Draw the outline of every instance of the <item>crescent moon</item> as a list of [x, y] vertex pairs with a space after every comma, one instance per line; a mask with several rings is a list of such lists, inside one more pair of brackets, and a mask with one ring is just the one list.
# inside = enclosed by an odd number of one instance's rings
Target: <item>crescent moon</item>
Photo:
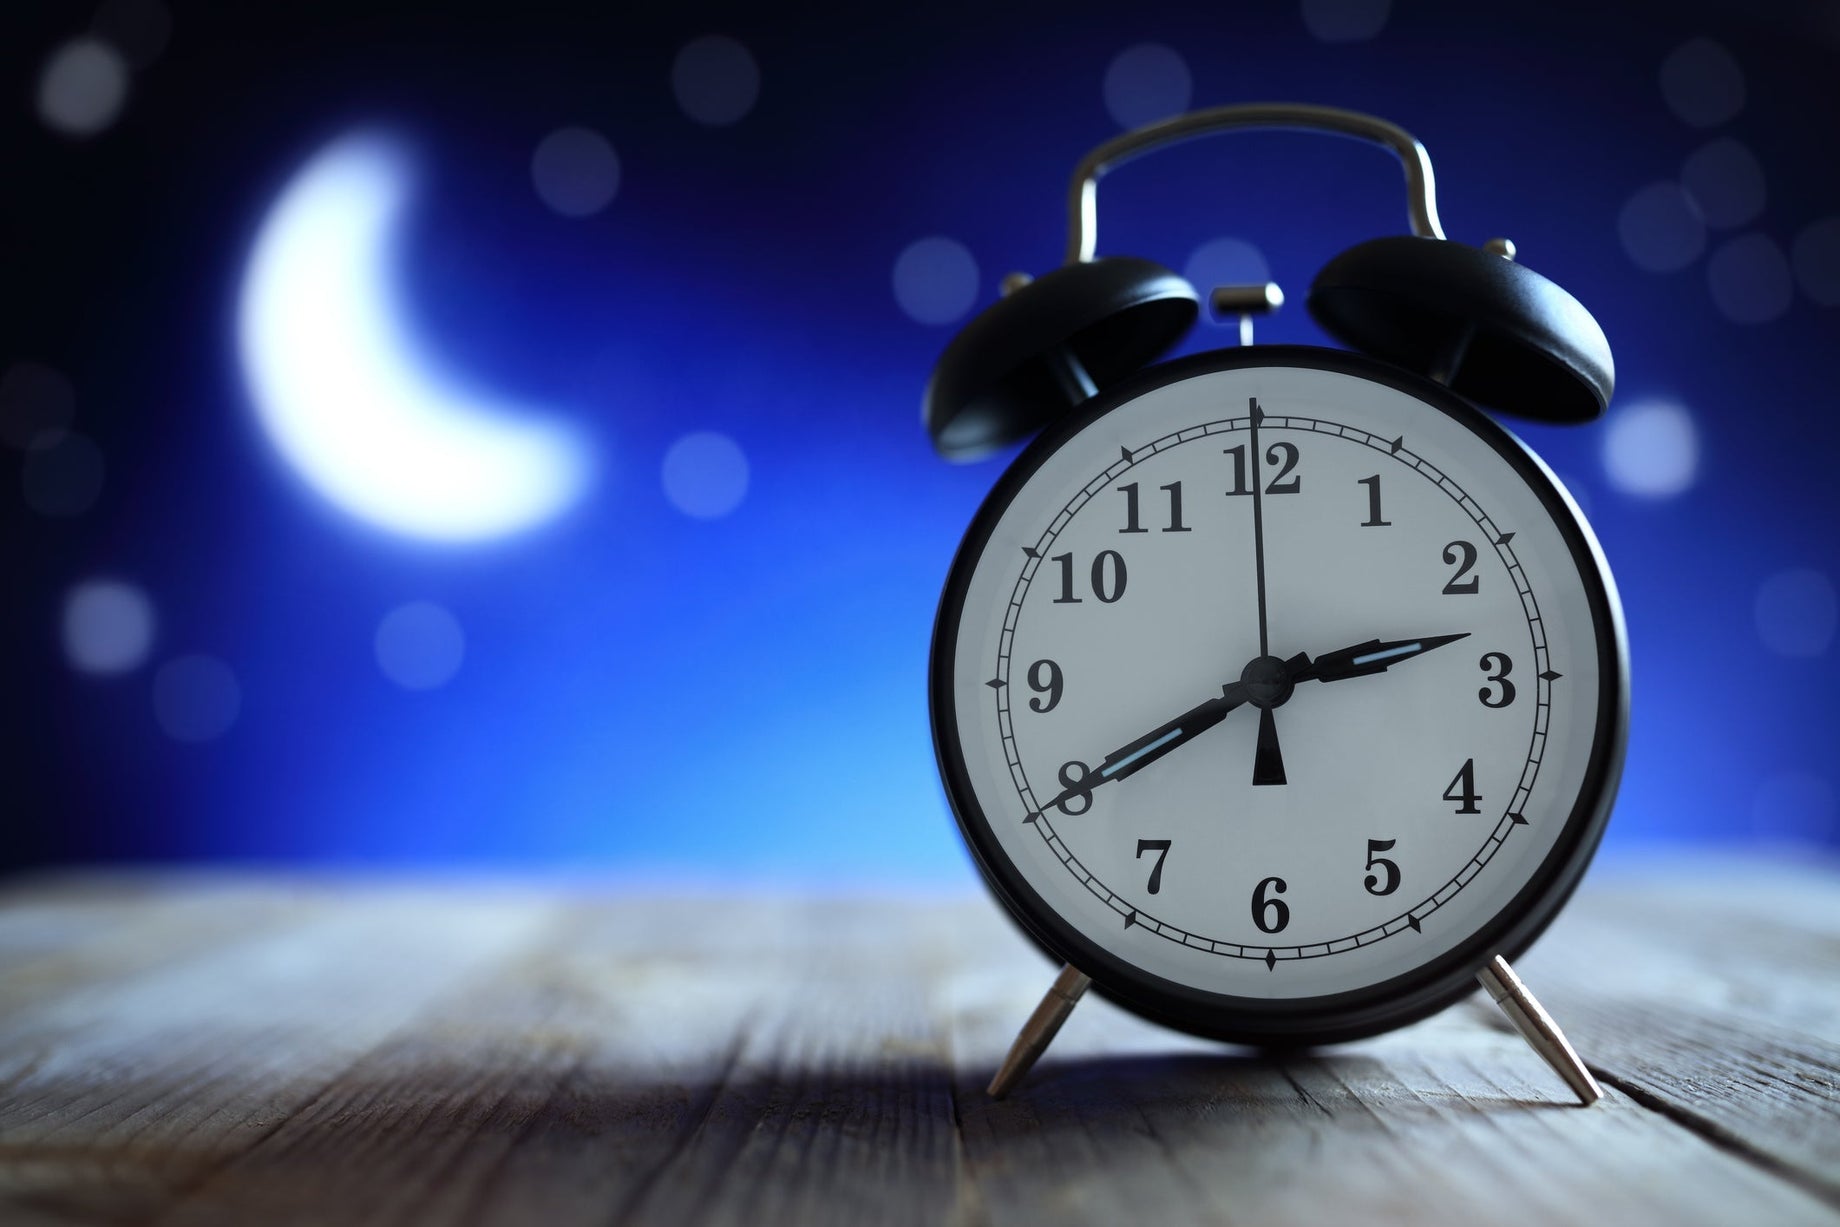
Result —
[[410, 161], [401, 148], [375, 135], [355, 134], [339, 139], [313, 156], [284, 187], [260, 226], [242, 277], [237, 320], [241, 366], [250, 400], [265, 434], [295, 473], [333, 505], [369, 524], [407, 536], [450, 542], [482, 541], [529, 529], [556, 516], [576, 500], [587, 484], [588, 456], [575, 432], [540, 411], [465, 388], [419, 345], [409, 329], [392, 274], [397, 237], [413, 186]]

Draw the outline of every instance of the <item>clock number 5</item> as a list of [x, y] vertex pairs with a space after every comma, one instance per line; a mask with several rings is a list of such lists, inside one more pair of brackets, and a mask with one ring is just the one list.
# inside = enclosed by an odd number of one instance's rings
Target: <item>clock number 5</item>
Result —
[[1140, 860], [1146, 851], [1154, 851], [1158, 854], [1148, 879], [1147, 889], [1150, 894], [1159, 894], [1162, 875], [1167, 855], [1172, 843], [1167, 839], [1139, 839], [1137, 843], [1136, 858]]
[[1369, 839], [1367, 843], [1367, 857], [1366, 868], [1370, 870], [1380, 869], [1384, 877], [1369, 873], [1365, 878], [1364, 887], [1371, 895], [1382, 896], [1393, 893], [1400, 885], [1400, 872], [1396, 863], [1384, 857], [1376, 857], [1375, 853], [1391, 850], [1395, 847], [1397, 840], [1379, 840]]
[[1268, 889], [1275, 895], [1282, 895], [1288, 889], [1284, 880], [1275, 876], [1266, 878], [1259, 882], [1252, 897], [1251, 912], [1255, 924], [1262, 932], [1270, 934], [1279, 932], [1287, 927], [1290, 916], [1289, 907], [1281, 900], [1267, 895]]

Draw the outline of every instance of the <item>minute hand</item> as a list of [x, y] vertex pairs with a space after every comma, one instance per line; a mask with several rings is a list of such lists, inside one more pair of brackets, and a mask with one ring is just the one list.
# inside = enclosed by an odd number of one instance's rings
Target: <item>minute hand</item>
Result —
[[1446, 644], [1468, 637], [1468, 632], [1455, 634], [1388, 641], [1374, 639], [1317, 657], [1291, 675], [1293, 682], [1312, 680], [1328, 682], [1384, 672], [1394, 664], [1416, 657]]
[[1069, 787], [1040, 806], [1040, 811], [1045, 811], [1081, 795], [1087, 795], [1101, 784], [1129, 777], [1222, 721], [1229, 713], [1249, 700], [1248, 690], [1244, 683], [1237, 682], [1225, 686], [1220, 697], [1203, 702], [1107, 755], [1096, 769], [1090, 770], [1080, 783]]

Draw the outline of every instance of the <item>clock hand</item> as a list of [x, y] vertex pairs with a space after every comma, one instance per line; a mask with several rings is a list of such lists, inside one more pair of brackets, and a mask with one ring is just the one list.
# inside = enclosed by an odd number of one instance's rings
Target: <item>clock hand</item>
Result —
[[1390, 641], [1374, 639], [1316, 657], [1290, 675], [1293, 682], [1312, 680], [1328, 682], [1385, 672], [1391, 666], [1468, 636], [1468, 632], [1456, 634]]
[[[1254, 398], [1249, 400], [1250, 418], [1250, 460], [1255, 540], [1255, 569], [1260, 648], [1259, 655], [1263, 658], [1270, 656], [1262, 516], [1262, 480], [1260, 466], [1259, 427], [1263, 414]], [[1286, 784], [1286, 777], [1272, 707], [1262, 705], [1261, 710], [1252, 783], [1257, 786]]]
[[1089, 772], [1078, 785], [1070, 786], [1041, 806], [1039, 812], [1044, 812], [1078, 796], [1088, 795], [1101, 784], [1129, 777], [1220, 722], [1233, 710], [1251, 699], [1250, 687], [1245, 682], [1236, 682], [1223, 687], [1222, 696], [1201, 703], [1105, 756], [1099, 767]]

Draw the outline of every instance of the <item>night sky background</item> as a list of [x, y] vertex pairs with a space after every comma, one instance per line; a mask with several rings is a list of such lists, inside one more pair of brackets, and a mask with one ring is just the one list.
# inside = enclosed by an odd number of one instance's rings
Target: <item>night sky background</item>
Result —
[[[1678, 844], [1840, 846], [1835, 577], [1839, 577], [1840, 6], [1824, 3], [1473, 4], [1360, 0], [876, 10], [870, 7], [266, 4], [9, 5], [0, 42], [0, 468], [1, 868], [136, 859], [540, 868], [667, 882], [776, 881], [852, 888], [969, 884], [973, 877], [935, 776], [923, 691], [930, 621], [955, 544], [1009, 456], [956, 467], [934, 457], [918, 421], [919, 398], [938, 351], [1013, 269], [1044, 273], [1062, 258], [1066, 176], [1090, 145], [1187, 106], [1283, 99], [1366, 109], [1409, 128], [1432, 152], [1446, 232], [1472, 244], [1502, 234], [1600, 319], [1618, 359], [1618, 393], [1605, 420], [1582, 428], [1515, 426], [1585, 506], [1622, 587], [1634, 663], [1631, 754], [1605, 854], [1648, 858]], [[399, 326], [443, 379], [563, 425], [589, 476], [577, 499], [527, 530], [467, 543], [405, 535], [341, 509], [286, 460], [258, 419], [237, 321], [246, 263], [269, 208], [314, 158], [358, 139], [395, 152], [409, 196], [387, 257]], [[1211, 283], [1273, 278], [1290, 294], [1260, 340], [1327, 344], [1301, 306], [1310, 277], [1336, 251], [1406, 226], [1398, 164], [1375, 148], [1298, 133], [1219, 136], [1121, 169], [1102, 188], [1099, 252], [1141, 254]], [[1203, 321], [1178, 353], [1234, 343], [1232, 326]], [[368, 454], [363, 420], [339, 438]]]

